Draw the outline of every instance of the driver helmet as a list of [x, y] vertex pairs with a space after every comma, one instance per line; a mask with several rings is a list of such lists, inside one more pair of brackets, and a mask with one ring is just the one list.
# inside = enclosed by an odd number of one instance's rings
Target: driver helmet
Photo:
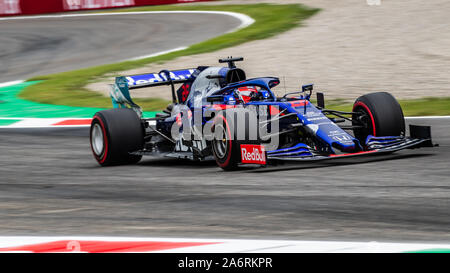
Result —
[[244, 101], [244, 103], [246, 103], [250, 101], [252, 97], [252, 93], [257, 93], [258, 91], [256, 87], [252, 86], [247, 86], [238, 88], [238, 89]]

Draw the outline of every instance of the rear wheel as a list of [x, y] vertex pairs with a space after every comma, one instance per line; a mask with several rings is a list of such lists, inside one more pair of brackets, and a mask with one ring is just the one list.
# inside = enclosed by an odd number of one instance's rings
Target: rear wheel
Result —
[[395, 98], [390, 93], [384, 92], [377, 92], [364, 95], [358, 98], [353, 105], [353, 111], [359, 114], [353, 114], [352, 118], [354, 126], [361, 126], [364, 128], [356, 128], [353, 130], [356, 138], [363, 144], [364, 144], [368, 135], [379, 136], [403, 136], [405, 133], [405, 125], [404, 116], [401, 107]]
[[138, 163], [143, 156], [130, 154], [128, 153], [142, 149], [144, 140], [144, 130], [140, 119], [132, 109], [124, 108], [122, 109], [111, 109], [98, 112], [94, 115], [91, 125], [90, 134], [90, 141], [93, 154], [98, 163], [103, 166]]

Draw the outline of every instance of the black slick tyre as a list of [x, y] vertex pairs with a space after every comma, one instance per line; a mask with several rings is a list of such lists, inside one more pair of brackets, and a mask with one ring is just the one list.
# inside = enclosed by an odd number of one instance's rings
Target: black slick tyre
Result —
[[94, 115], [91, 125], [90, 132], [90, 141], [91, 147], [94, 157], [101, 166], [105, 166], [127, 164], [137, 163], [141, 160], [142, 156], [128, 154], [131, 152], [139, 150], [143, 148], [144, 140], [144, 129], [141, 120], [132, 109], [123, 108], [105, 110], [98, 112]]
[[[255, 114], [251, 111], [240, 108], [234, 108], [223, 111], [216, 114], [213, 121], [212, 131], [215, 136], [211, 142], [212, 148], [212, 152], [218, 166], [227, 171], [238, 170], [238, 166], [241, 161], [241, 153], [240, 148], [241, 144], [259, 144], [260, 142], [257, 135], [252, 135], [250, 131], [252, 121], [253, 122], [257, 122]], [[257, 127], [252, 129], [257, 131]]]
[[227, 119], [227, 115], [221, 114], [216, 115], [213, 122], [212, 131], [215, 136], [211, 143], [213, 155], [218, 166], [227, 171], [237, 170], [240, 158], [239, 149], [239, 145], [236, 140], [234, 131], [235, 131], [234, 123], [233, 119]]
[[353, 112], [359, 113], [352, 115], [353, 125], [363, 125], [364, 128], [356, 128], [353, 130], [356, 138], [364, 145], [365, 142], [368, 135], [379, 136], [404, 136], [405, 132], [405, 122], [403, 113], [401, 107], [395, 98], [390, 93], [384, 92], [378, 92], [374, 93], [370, 93], [359, 97], [355, 102], [353, 106]]

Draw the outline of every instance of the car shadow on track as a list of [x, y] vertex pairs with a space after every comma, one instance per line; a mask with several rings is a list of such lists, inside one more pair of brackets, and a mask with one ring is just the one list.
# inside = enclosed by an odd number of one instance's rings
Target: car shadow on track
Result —
[[330, 167], [341, 166], [362, 164], [403, 159], [426, 157], [436, 155], [432, 153], [421, 153], [419, 154], [401, 154], [379, 155], [373, 155], [364, 157], [335, 159], [328, 161], [308, 162], [286, 163], [274, 166], [270, 166], [265, 168], [261, 168], [249, 170], [246, 172], [272, 172], [305, 169], [323, 168]]
[[[355, 158], [349, 158], [335, 159], [327, 161], [303, 162], [290, 163], [290, 162], [258, 168], [250, 167], [242, 167], [232, 173], [272, 172], [305, 169], [324, 168], [329, 167], [353, 165], [378, 162], [396, 160], [416, 158], [433, 156], [435, 153], [420, 153], [418, 154], [400, 154], [378, 155], [363, 156]], [[177, 168], [193, 168], [191, 167], [206, 169], [216, 168], [218, 171], [222, 171], [216, 164], [215, 160], [205, 161], [195, 161], [179, 159], [165, 158], [153, 158], [147, 159], [144, 157], [142, 161], [135, 166], [150, 167]]]
[[170, 167], [177, 168], [184, 167], [189, 168], [193, 166], [200, 168], [205, 168], [216, 167], [218, 168], [216, 163], [214, 160], [202, 161], [194, 161], [186, 159], [163, 158], [145, 158], [145, 157], [137, 164], [141, 166], [164, 167]]

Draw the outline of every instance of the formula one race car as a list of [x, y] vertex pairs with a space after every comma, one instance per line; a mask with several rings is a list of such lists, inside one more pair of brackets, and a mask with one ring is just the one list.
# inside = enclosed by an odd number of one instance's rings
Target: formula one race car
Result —
[[[266, 77], [247, 79], [244, 71], [234, 65], [243, 58], [230, 58], [218, 60], [229, 65], [222, 67], [210, 67], [202, 66], [192, 69], [171, 71], [165, 70], [158, 73], [117, 77], [111, 88], [111, 98], [115, 108], [97, 112], [92, 121], [90, 132], [90, 143], [95, 158], [101, 166], [137, 163], [145, 155], [164, 157], [186, 158], [193, 160], [215, 160], [219, 166], [225, 170], [233, 170], [244, 164], [265, 165], [282, 161], [306, 161], [323, 160], [372, 154], [389, 153], [407, 148], [432, 147], [430, 127], [410, 125], [410, 137], [405, 136], [405, 123], [403, 113], [399, 104], [391, 94], [384, 92], [370, 93], [357, 98], [351, 112], [345, 112], [326, 109], [323, 93], [317, 93], [317, 106], [310, 101], [313, 88], [312, 84], [302, 86], [301, 90], [285, 94], [282, 98], [275, 96], [272, 89], [281, 82], [275, 77]], [[151, 118], [143, 118], [141, 108], [133, 102], [130, 96], [129, 89], [167, 85], [171, 88], [173, 102], [162, 112]], [[175, 84], [182, 84], [176, 92]]]

